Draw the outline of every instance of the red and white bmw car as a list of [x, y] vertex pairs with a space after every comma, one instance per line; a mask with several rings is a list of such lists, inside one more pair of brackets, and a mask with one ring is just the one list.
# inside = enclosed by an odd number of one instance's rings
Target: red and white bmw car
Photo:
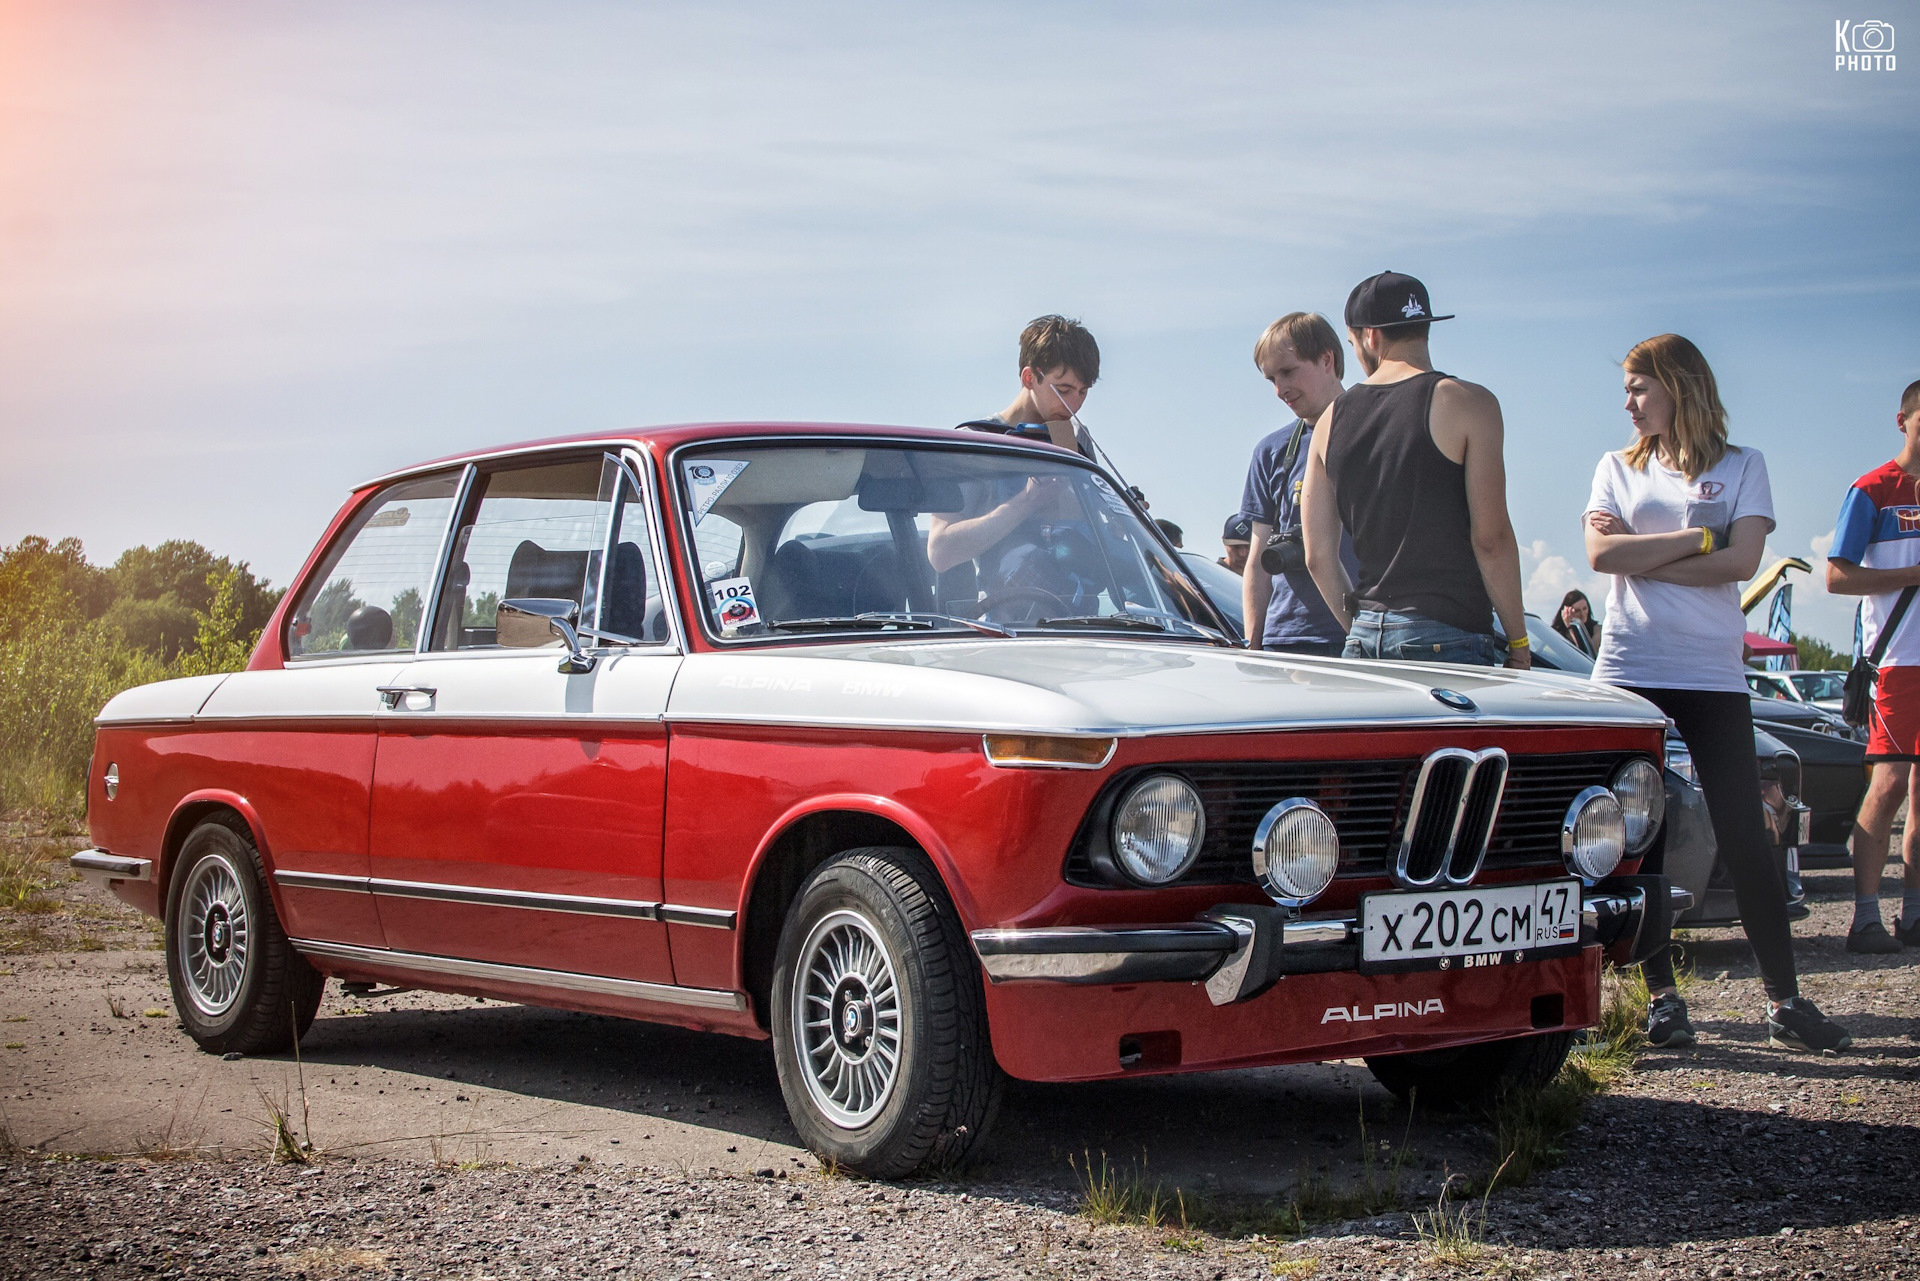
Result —
[[1081, 458], [1051, 446], [951, 431], [819, 425], [720, 425], [550, 441], [419, 465], [355, 491], [302, 568], [244, 672], [137, 687], [101, 712], [88, 795], [93, 848], [72, 861], [166, 924], [168, 969], [184, 1026], [208, 1051], [281, 1051], [314, 1019], [326, 978], [444, 990], [770, 1038], [796, 1130], [822, 1156], [879, 1176], [959, 1157], [983, 1135], [1003, 1075], [1055, 1082], [1363, 1056], [1389, 1088], [1454, 1099], [1551, 1074], [1596, 1014], [1603, 951], [1630, 960], [1664, 939], [1673, 906], [1664, 879], [1629, 875], [1661, 830], [1662, 717], [1633, 696], [1558, 675], [1269, 656], [1232, 647], [1213, 608], [1120, 485]]

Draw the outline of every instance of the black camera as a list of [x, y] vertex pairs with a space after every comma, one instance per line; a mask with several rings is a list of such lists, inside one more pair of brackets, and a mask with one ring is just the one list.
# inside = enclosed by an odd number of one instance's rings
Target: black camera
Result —
[[1304, 571], [1307, 567], [1302, 534], [1296, 530], [1274, 533], [1270, 535], [1260, 557], [1261, 568], [1269, 574], [1275, 575]]

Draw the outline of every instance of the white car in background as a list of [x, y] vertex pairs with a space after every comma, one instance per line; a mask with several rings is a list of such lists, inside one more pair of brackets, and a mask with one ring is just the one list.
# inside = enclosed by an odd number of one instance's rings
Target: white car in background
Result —
[[1836, 715], [1841, 715], [1846, 671], [1752, 671], [1745, 673], [1750, 688], [1756, 696], [1809, 704]]

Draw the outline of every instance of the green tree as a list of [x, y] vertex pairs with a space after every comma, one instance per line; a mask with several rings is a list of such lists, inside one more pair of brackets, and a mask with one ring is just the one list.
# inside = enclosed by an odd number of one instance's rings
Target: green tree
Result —
[[422, 595], [417, 588], [409, 588], [393, 599], [390, 610], [393, 629], [393, 646], [400, 648], [412, 648], [416, 644], [423, 611]]
[[29, 624], [76, 622], [101, 616], [113, 600], [113, 586], [104, 572], [87, 562], [80, 540], [69, 538], [54, 544], [39, 536], [28, 536], [12, 547], [0, 551], [0, 641], [16, 638]]
[[217, 575], [234, 572], [233, 594], [243, 626], [252, 630], [264, 627], [282, 593], [253, 575], [247, 562], [235, 562], [189, 540], [170, 540], [151, 548], [144, 546], [132, 548], [122, 554], [108, 572], [117, 598], [147, 601], [171, 599], [189, 611], [203, 613], [211, 609], [214, 591], [211, 585]]
[[182, 655], [179, 666], [182, 675], [207, 675], [240, 670], [244, 668], [260, 635], [260, 628], [247, 629], [244, 624], [238, 584], [243, 569], [236, 567], [209, 574], [210, 603], [207, 610], [196, 614], [197, 627], [193, 649]]
[[1845, 670], [1851, 666], [1851, 653], [1837, 651], [1826, 642], [1816, 638], [1795, 633], [1794, 642], [1797, 652], [1797, 666], [1802, 670]]

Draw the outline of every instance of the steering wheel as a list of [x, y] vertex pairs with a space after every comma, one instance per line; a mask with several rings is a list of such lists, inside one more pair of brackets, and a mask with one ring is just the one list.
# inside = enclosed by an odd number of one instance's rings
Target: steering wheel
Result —
[[1064, 612], [1070, 610], [1067, 602], [1056, 594], [1039, 588], [1023, 586], [1012, 586], [991, 592], [979, 602], [975, 616], [983, 620], [1004, 623], [1031, 623], [1053, 612]]

